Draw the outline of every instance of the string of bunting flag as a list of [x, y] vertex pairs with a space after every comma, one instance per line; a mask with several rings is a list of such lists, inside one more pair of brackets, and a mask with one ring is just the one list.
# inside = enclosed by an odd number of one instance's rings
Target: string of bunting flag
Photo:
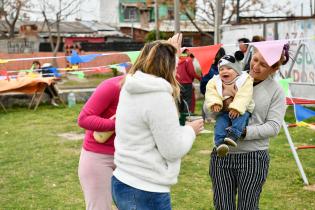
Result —
[[[127, 67], [132, 64], [129, 62], [123, 62], [125, 63], [114, 64], [102, 66], [89, 67], [79, 68], [79, 67], [75, 65], [70, 68], [57, 68], [53, 67], [47, 68], [52, 72], [50, 73], [38, 73], [43, 69], [32, 69], [32, 68], [28, 70], [17, 70], [11, 71], [1, 70], [0, 73], [0, 80], [3, 79], [9, 80], [9, 77], [13, 79], [16, 79], [26, 77], [30, 77], [35, 78], [41, 76], [47, 77], [48, 76], [52, 76], [59, 77], [64, 74], [68, 74], [77, 75], [78, 78], [82, 79], [86, 76], [85, 75], [84, 73], [88, 72], [103, 73], [111, 72], [113, 68], [114, 69], [123, 74], [127, 73], [126, 72], [126, 67]], [[11, 74], [13, 73], [18, 73], [16, 74]]]
[[303, 106], [297, 103], [293, 98], [291, 94], [291, 92], [289, 88], [289, 83], [290, 83], [294, 80], [291, 78], [287, 78], [285, 79], [281, 79], [278, 81], [280, 85], [284, 91], [286, 96], [287, 102], [287, 104], [293, 105], [295, 118], [296, 120], [296, 125], [299, 127], [307, 127], [315, 131], [315, 125], [312, 125], [314, 124], [304, 122], [304, 120], [314, 117], [315, 117], [315, 111], [314, 111]]
[[[98, 54], [79, 55], [76, 51], [73, 50], [71, 56], [41, 57], [26, 58], [10, 59], [0, 59], [0, 64], [4, 64], [10, 62], [32, 60], [49, 59], [53, 58], [57, 59], [61, 58], [65, 58], [74, 66], [70, 68], [64, 68], [64, 70], [74, 70], [79, 71], [77, 64], [89, 62], [100, 56], [108, 56], [116, 54], [124, 54], [128, 56], [132, 65], [136, 60], [139, 55], [140, 51], [117, 52]], [[291, 41], [308, 40], [315, 39], [315, 36], [311, 37], [304, 37], [293, 39], [287, 39], [267, 41], [247, 43], [256, 47], [261, 53], [267, 62], [271, 66], [276, 61], [280, 58], [282, 51], [284, 45]], [[196, 47], [187, 47], [195, 56], [200, 65], [203, 75], [207, 74], [209, 70], [220, 47], [226, 47], [235, 46], [238, 44], [216, 44], [216, 45]], [[9, 76], [5, 69], [0, 72], [0, 76]], [[111, 67], [114, 68], [112, 63]]]

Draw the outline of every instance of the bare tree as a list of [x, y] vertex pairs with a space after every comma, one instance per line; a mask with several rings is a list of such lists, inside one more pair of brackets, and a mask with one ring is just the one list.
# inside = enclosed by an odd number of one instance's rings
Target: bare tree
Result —
[[[40, 3], [41, 12], [44, 18], [44, 25], [47, 29], [49, 36], [50, 43], [53, 54], [53, 56], [56, 56], [61, 42], [61, 38], [60, 23], [66, 19], [70, 16], [75, 14], [79, 11], [80, 5], [82, 2], [82, 0], [56, 0], [58, 1], [58, 5], [56, 7], [56, 3], [54, 3], [50, 0], [41, 0]], [[56, 65], [56, 61], [54, 59], [54, 65]]]
[[[192, 15], [196, 13], [196, 9], [193, 2], [190, 1], [192, 0], [180, 0], [181, 6], [181, 12], [185, 14], [190, 21], [194, 26], [201, 34], [206, 36], [212, 39], [214, 39], [213, 35], [209, 33], [204, 32], [198, 25], [196, 22], [195, 15]], [[194, 5], [192, 6], [188, 7], [185, 5]], [[190, 13], [193, 12], [193, 14]]]
[[[254, 0], [224, 0], [222, 8], [223, 12], [222, 17], [222, 23], [227, 24], [231, 23], [236, 20], [237, 15], [250, 16], [260, 14], [260, 16], [267, 16], [271, 14], [286, 15], [291, 15], [290, 6], [290, 1], [287, 0], [286, 4], [281, 5], [273, 2], [275, 1]], [[207, 21], [210, 26], [214, 26], [215, 8], [216, 0], [203, 0], [197, 7], [198, 12], [197, 14], [197, 18], [203, 20]], [[240, 4], [238, 9], [237, 4]]]
[[[237, 15], [252, 16], [258, 14], [270, 15], [271, 14], [276, 14], [289, 16], [292, 15], [292, 11], [289, 9], [290, 5], [290, 1], [288, 0], [286, 4], [280, 6], [279, 4], [270, 1], [258, 0], [224, 0], [222, 8], [223, 13], [222, 16], [222, 24], [228, 24], [236, 21]], [[206, 21], [208, 25], [214, 27], [216, 0], [201, 0], [197, 5], [195, 0], [196, 6], [191, 6], [195, 4], [190, 2], [192, 0], [180, 0], [181, 4], [181, 12], [187, 16], [187, 17], [200, 33], [207, 36], [212, 38], [212, 35], [205, 32], [198, 26], [196, 20], [201, 20]], [[192, 9], [196, 11], [194, 17], [190, 12]], [[240, 4], [238, 9], [237, 4]]]
[[0, 3], [0, 5], [1, 15], [4, 16], [5, 22], [6, 23], [5, 25], [8, 30], [8, 34], [9, 38], [13, 38], [15, 34], [14, 35], [15, 30], [15, 26], [18, 19], [20, 15], [21, 10], [30, 6], [30, 1], [28, 0], [1, 0]]

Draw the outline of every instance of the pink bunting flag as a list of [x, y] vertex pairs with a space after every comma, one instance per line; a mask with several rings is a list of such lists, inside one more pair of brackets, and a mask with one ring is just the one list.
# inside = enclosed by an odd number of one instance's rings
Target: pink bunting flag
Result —
[[109, 68], [105, 67], [101, 66], [102, 67], [96, 67], [91, 70], [95, 71], [97, 73], [107, 73], [113, 71]]
[[277, 62], [280, 58], [283, 51], [283, 46], [289, 42], [285, 40], [276, 40], [274, 41], [268, 41], [251, 43], [251, 45], [252, 45], [258, 49], [258, 50], [264, 58], [269, 66], [271, 66]]
[[198, 61], [200, 65], [202, 71], [202, 75], [206, 75], [209, 72], [210, 68], [214, 61], [214, 59], [218, 51], [222, 45], [223, 44], [218, 44], [216, 45], [207, 46], [199, 47], [190, 47], [188, 48], [190, 52], [192, 52]]

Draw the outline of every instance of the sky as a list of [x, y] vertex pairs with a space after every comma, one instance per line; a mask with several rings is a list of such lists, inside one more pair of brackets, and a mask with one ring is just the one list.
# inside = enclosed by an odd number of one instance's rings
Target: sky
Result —
[[[73, 20], [76, 18], [80, 18], [83, 20], [99, 20], [99, 14], [100, 12], [98, 8], [99, 8], [99, 1], [106, 1], [104, 0], [80, 0], [84, 2], [81, 5], [79, 13], [75, 14], [68, 18], [68, 20]], [[300, 16], [302, 15], [301, 10], [301, 5], [303, 5], [303, 15], [310, 15], [310, 1], [312, 1], [313, 5], [313, 9], [314, 8], [315, 0], [291, 0], [290, 1], [291, 6], [290, 7], [293, 12], [296, 16]], [[42, 16], [40, 12], [40, 9], [34, 8], [29, 16], [30, 16], [31, 20], [41, 20]], [[287, 0], [277, 0], [278, 3], [284, 5], [286, 4]], [[49, 2], [57, 2], [54, 4], [58, 5], [58, 0], [49, 0]], [[269, 2], [272, 3], [276, 1], [272, 0], [264, 0], [265, 2]], [[38, 2], [42, 0], [40, 0], [32, 0], [32, 2]], [[197, 0], [197, 3], [204, 1], [202, 0]], [[37, 4], [35, 3], [35, 5], [39, 5]]]

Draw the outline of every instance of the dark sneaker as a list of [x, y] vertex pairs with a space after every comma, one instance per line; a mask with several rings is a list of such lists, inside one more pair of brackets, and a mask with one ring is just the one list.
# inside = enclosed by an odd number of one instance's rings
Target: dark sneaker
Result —
[[227, 137], [224, 139], [224, 144], [225, 142], [228, 146], [229, 145], [233, 147], [237, 147], [237, 143], [231, 138]]
[[218, 146], [216, 150], [217, 150], [217, 154], [219, 157], [223, 157], [226, 156], [229, 150], [228, 146], [226, 144], [222, 144]]

